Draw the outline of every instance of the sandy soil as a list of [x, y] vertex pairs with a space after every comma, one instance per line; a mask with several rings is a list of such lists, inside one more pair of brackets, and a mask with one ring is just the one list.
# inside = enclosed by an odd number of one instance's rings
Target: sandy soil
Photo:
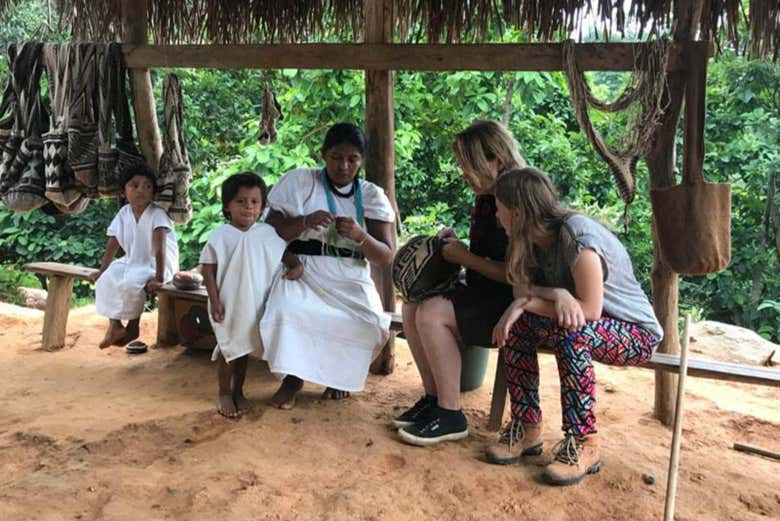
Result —
[[[400, 444], [387, 420], [417, 398], [421, 387], [406, 344], [398, 341], [396, 373], [386, 377], [370, 376], [366, 391], [340, 403], [320, 401], [320, 387], [307, 384], [295, 410], [282, 412], [264, 405], [278, 384], [259, 361], [250, 365], [247, 393], [257, 403], [256, 411], [239, 420], [225, 420], [215, 412], [216, 381], [208, 353], [168, 347], [132, 357], [120, 349], [97, 350], [105, 323], [87, 307], [71, 313], [67, 346], [53, 353], [40, 350], [41, 313], [12, 314], [6, 306], [0, 318], [0, 520], [213, 520], [230, 518], [260, 520], [312, 519], [353, 520], [429, 519], [462, 520], [658, 520], [662, 518], [671, 433], [652, 417], [653, 373], [646, 370], [597, 367], [603, 470], [575, 487], [556, 489], [540, 483], [540, 461], [507, 467], [495, 467], [480, 461], [483, 448], [495, 435], [486, 429], [494, 358], [484, 387], [463, 396], [472, 434], [466, 440], [425, 449]], [[749, 520], [780, 519], [780, 462], [731, 450], [735, 440], [780, 452], [780, 389], [689, 379], [677, 505], [677, 520]], [[554, 359], [546, 355], [541, 358], [547, 449], [559, 438], [558, 389]], [[157, 317], [152, 314], [142, 319], [142, 338], [153, 341]], [[644, 484], [642, 474], [654, 476], [655, 484]]]

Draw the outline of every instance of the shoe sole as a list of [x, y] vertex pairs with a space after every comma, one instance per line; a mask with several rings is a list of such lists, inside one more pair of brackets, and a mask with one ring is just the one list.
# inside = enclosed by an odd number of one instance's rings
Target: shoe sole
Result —
[[415, 436], [400, 428], [398, 432], [400, 438], [407, 443], [418, 446], [428, 446], [447, 441], [456, 441], [467, 437], [469, 433], [467, 429], [463, 431], [444, 435], [434, 438], [424, 438]]
[[579, 476], [567, 479], [562, 480], [558, 480], [552, 477], [545, 473], [543, 476], [545, 482], [551, 485], [565, 486], [572, 485], [576, 484], [583, 480], [587, 475], [594, 474], [599, 472], [602, 465], [602, 461], [599, 461], [587, 469], [586, 473]]
[[405, 421], [394, 419], [392, 422], [393, 426], [400, 429], [401, 428], [407, 427], [415, 424], [415, 422], [409, 421]]
[[541, 442], [539, 445], [525, 449], [521, 454], [508, 458], [496, 458], [486, 453], [486, 458], [489, 463], [500, 465], [508, 465], [516, 463], [526, 456], [538, 456], [542, 454], [543, 450], [543, 445]]

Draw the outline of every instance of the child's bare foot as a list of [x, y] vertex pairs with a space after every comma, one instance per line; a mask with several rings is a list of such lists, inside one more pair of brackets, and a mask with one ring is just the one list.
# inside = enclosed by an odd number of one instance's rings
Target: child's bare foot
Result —
[[301, 379], [294, 376], [288, 375], [284, 379], [280, 387], [270, 400], [270, 402], [273, 406], [284, 410], [288, 410], [294, 408], [297, 393], [301, 390], [303, 383]]
[[126, 330], [121, 324], [117, 326], [112, 324], [109, 327], [103, 339], [99, 344], [99, 349], [104, 349], [112, 345], [120, 345], [119, 342], [123, 339], [126, 334]]
[[233, 399], [232, 395], [228, 394], [220, 394], [218, 398], [218, 412], [222, 415], [228, 418], [237, 418], [240, 414]]
[[242, 392], [237, 393], [233, 393], [232, 397], [238, 413], [241, 414], [245, 413], [253, 409], [254, 404], [244, 396]]
[[350, 393], [347, 391], [339, 390], [334, 388], [328, 387], [324, 392], [322, 396], [323, 399], [327, 399], [340, 400], [350, 397]]

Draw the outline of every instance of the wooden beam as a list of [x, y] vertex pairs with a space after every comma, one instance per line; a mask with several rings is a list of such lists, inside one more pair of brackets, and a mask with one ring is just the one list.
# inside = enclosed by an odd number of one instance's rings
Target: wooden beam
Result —
[[[686, 71], [671, 68], [667, 73], [668, 90], [667, 107], [655, 136], [653, 149], [646, 159], [650, 176], [650, 189], [673, 186], [676, 182], [675, 169], [675, 149], [676, 133], [686, 85]], [[679, 276], [666, 265], [660, 255], [656, 227], [653, 226], [654, 259], [651, 274], [652, 297], [655, 313], [664, 331], [664, 337], [657, 350], [657, 354], [668, 354], [679, 353], [678, 319], [679, 315]], [[675, 46], [685, 48], [700, 43], [693, 41], [702, 12], [703, 0], [680, 0], [674, 3], [674, 25], [673, 36]], [[654, 414], [663, 423], [668, 426], [672, 425], [676, 398], [676, 377], [668, 372], [658, 370], [655, 376], [655, 391]]]
[[[162, 153], [162, 149], [151, 79], [148, 67], [129, 66], [132, 67], [130, 71], [136, 127], [141, 150], [149, 166], [156, 170]], [[147, 0], [122, 0], [122, 17], [123, 41], [128, 45], [148, 44], [147, 9]]]
[[[344, 69], [428, 71], [463, 70], [492, 71], [562, 71], [562, 44], [403, 44], [381, 43], [349, 44], [278, 44], [256, 45], [132, 45], [126, 43], [123, 48], [127, 65], [133, 68], [175, 67], [229, 69]], [[642, 43], [587, 43], [574, 45], [579, 67], [585, 70], [609, 70], [614, 71], [631, 70], [634, 66], [634, 57]], [[685, 67], [684, 52], [687, 45], [710, 47], [706, 42], [676, 43], [670, 51], [669, 70], [679, 70]]]
[[[365, 125], [368, 147], [365, 163], [366, 179], [383, 188], [397, 213], [397, 205], [395, 199], [394, 168], [394, 91], [392, 70], [365, 70], [365, 94], [366, 98]], [[392, 41], [393, 0], [372, 0], [364, 3], [366, 26], [366, 41], [370, 44], [384, 44]], [[386, 312], [395, 312], [395, 289], [392, 281], [391, 266], [372, 266], [372, 275]], [[371, 372], [377, 374], [391, 374], [394, 368], [395, 333], [391, 332], [389, 340], [371, 367]], [[393, 241], [393, 250], [397, 239], [394, 226]]]

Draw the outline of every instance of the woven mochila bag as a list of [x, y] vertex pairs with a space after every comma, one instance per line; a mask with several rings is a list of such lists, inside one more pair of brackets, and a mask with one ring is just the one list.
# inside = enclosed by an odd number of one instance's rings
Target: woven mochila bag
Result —
[[730, 225], [731, 221], [731, 186], [727, 183], [706, 183], [699, 169], [690, 179], [672, 187], [651, 190], [650, 195], [661, 257], [670, 268], [677, 273], [685, 275], [701, 275], [722, 270], [729, 264], [731, 256]]
[[47, 127], [49, 116], [41, 101], [40, 80], [43, 68], [42, 57], [43, 43], [27, 42], [18, 46], [12, 74], [16, 93], [19, 123], [24, 136], [11, 166], [3, 175], [2, 200], [6, 207], [14, 211], [30, 211], [41, 207], [48, 203], [45, 194], [45, 179], [43, 153], [42, 131]]
[[113, 89], [115, 94], [114, 109], [116, 128], [116, 161], [113, 174], [113, 179], [116, 184], [113, 193], [109, 194], [100, 193], [102, 195], [116, 195], [119, 188], [118, 183], [128, 170], [140, 164], [144, 164], [145, 160], [138, 148], [135, 141], [126, 86], [127, 78], [127, 73], [122, 54], [118, 46], [114, 46], [115, 66], [115, 84]]
[[44, 149], [43, 154], [45, 166], [46, 196], [52, 202], [66, 208], [82, 198], [82, 192], [76, 185], [75, 176], [68, 160], [68, 135], [67, 131], [69, 115], [70, 69], [70, 54], [71, 46], [67, 44], [45, 44], [43, 50], [44, 62], [47, 74], [52, 111], [49, 130], [42, 135]]
[[460, 271], [460, 266], [446, 261], [442, 254], [443, 240], [436, 236], [420, 236], [413, 237], [399, 249], [395, 256], [392, 267], [392, 279], [405, 302], [419, 302], [431, 297], [444, 293], [453, 287]]
[[13, 74], [16, 57], [16, 44], [10, 44], [7, 49], [9, 76], [0, 107], [0, 164], [0, 196], [4, 195], [7, 190], [12, 186], [16, 179], [12, 179], [11, 168], [22, 141], [21, 123], [18, 114], [17, 100]]
[[98, 181], [98, 113], [96, 44], [88, 43], [80, 43], [71, 45], [69, 72], [69, 102], [67, 128], [68, 140], [68, 162], [73, 171], [76, 180], [86, 193], [96, 194]]
[[165, 132], [163, 136], [163, 152], [160, 159], [158, 178], [157, 184], [158, 188], [156, 203], [168, 212], [169, 217], [175, 222], [182, 224], [187, 223], [192, 217], [192, 207], [189, 195], [189, 191], [192, 180], [192, 173], [183, 133], [183, 112], [181, 86], [178, 76], [169, 73], [163, 80], [164, 116]]

